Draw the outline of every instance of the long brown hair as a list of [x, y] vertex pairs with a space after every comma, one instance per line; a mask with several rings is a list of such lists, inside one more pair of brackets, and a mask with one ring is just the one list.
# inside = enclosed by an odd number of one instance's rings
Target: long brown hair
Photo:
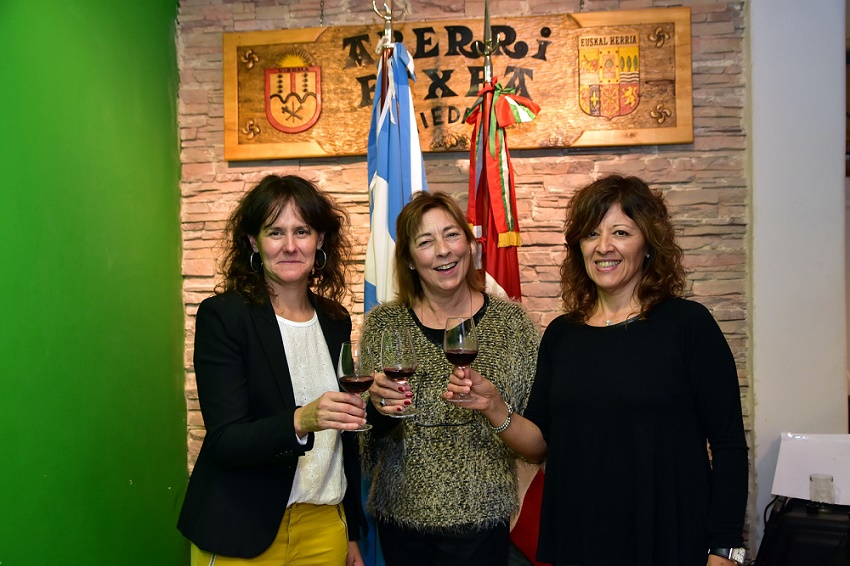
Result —
[[254, 253], [248, 236], [257, 238], [263, 226], [276, 218], [291, 201], [303, 219], [312, 229], [324, 234], [322, 249], [324, 254], [318, 252], [316, 264], [309, 277], [309, 283], [316, 293], [339, 303], [345, 295], [348, 260], [351, 250], [350, 238], [347, 233], [348, 216], [329, 196], [310, 181], [294, 175], [284, 176], [268, 175], [243, 196], [227, 221], [225, 243], [226, 248], [221, 267], [224, 279], [216, 289], [217, 293], [236, 291], [252, 303], [260, 304], [269, 299], [269, 288], [262, 268], [254, 269], [259, 263], [258, 258], [251, 258]]
[[611, 175], [593, 182], [575, 193], [568, 206], [565, 230], [566, 256], [560, 268], [561, 282], [561, 297], [564, 309], [578, 319], [584, 321], [590, 316], [597, 302], [597, 287], [587, 273], [581, 249], [581, 240], [598, 226], [604, 216], [612, 205], [619, 204], [625, 214], [636, 223], [645, 239], [649, 257], [644, 260], [642, 276], [636, 288], [636, 296], [641, 305], [642, 316], [664, 299], [673, 296], [680, 296], [685, 286], [685, 270], [682, 264], [683, 252], [676, 241], [674, 228], [662, 194], [653, 190], [640, 178]]
[[[396, 223], [396, 243], [394, 259], [396, 283], [398, 291], [398, 299], [408, 307], [412, 308], [416, 299], [422, 298], [424, 292], [418, 272], [409, 268], [413, 263], [412, 246], [421, 224], [422, 218], [426, 212], [437, 208], [445, 210], [462, 231], [469, 245], [476, 240], [463, 212], [452, 196], [442, 192], [429, 192], [421, 191], [400, 211]], [[474, 263], [470, 257], [469, 267], [466, 277], [466, 282], [471, 289], [483, 292], [484, 288], [481, 276], [475, 268]]]

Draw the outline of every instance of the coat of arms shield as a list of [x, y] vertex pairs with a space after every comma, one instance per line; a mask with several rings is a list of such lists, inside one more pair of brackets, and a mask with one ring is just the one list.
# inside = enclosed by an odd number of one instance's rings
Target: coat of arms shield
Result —
[[584, 36], [579, 38], [579, 103], [584, 113], [590, 116], [610, 119], [628, 114], [635, 110], [640, 100], [640, 62], [637, 35]]
[[321, 113], [321, 68], [315, 66], [303, 67], [278, 67], [265, 69], [265, 107], [267, 119], [273, 127], [280, 131], [292, 134], [306, 131], [315, 124]]

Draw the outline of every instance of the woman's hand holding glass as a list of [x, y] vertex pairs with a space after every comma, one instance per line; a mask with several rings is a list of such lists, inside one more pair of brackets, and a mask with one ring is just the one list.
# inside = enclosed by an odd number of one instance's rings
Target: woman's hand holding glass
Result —
[[316, 432], [327, 429], [348, 430], [355, 430], [366, 421], [365, 403], [360, 397], [340, 391], [330, 391], [324, 393], [318, 398], [304, 406], [295, 410], [294, 419], [296, 433], [300, 438], [310, 432]]
[[[398, 417], [406, 415], [405, 410], [412, 404], [412, 388], [406, 380], [399, 381], [392, 379], [383, 371], [375, 371], [374, 376], [374, 381], [369, 390], [370, 400], [379, 412], [388, 416]], [[393, 370], [405, 368], [412, 373], [416, 366], [415, 355], [409, 331], [397, 329], [388, 329], [382, 332], [378, 363], [381, 367]], [[394, 355], [391, 350], [397, 350], [401, 355]]]
[[[476, 327], [473, 318], [463, 317], [450, 317], [446, 319], [444, 336], [443, 349], [447, 358], [453, 365], [454, 369], [467, 369], [477, 356], [478, 352], [478, 343]], [[458, 393], [451, 397], [450, 401], [456, 403], [468, 401], [467, 395]]]
[[464, 408], [476, 410], [487, 416], [488, 411], [504, 405], [502, 397], [491, 381], [485, 378], [478, 372], [472, 368], [455, 366], [449, 376], [447, 391], [441, 395], [447, 401], [451, 401], [458, 395], [463, 395]]
[[397, 416], [403, 413], [405, 406], [411, 405], [412, 393], [409, 383], [401, 384], [390, 379], [382, 372], [374, 372], [374, 381], [369, 390], [370, 400], [377, 410], [381, 413], [388, 416]]
[[[362, 355], [362, 347], [358, 341], [347, 341], [342, 344], [337, 370], [337, 374], [340, 386], [349, 393], [356, 396], [367, 391], [373, 382], [373, 377], [364, 366]], [[360, 432], [369, 430], [373, 427], [368, 423], [364, 423], [353, 431]]]
[[383, 371], [375, 374], [375, 381], [370, 389], [370, 397], [373, 404], [382, 413], [389, 416], [399, 418], [407, 418], [419, 414], [419, 410], [412, 406], [412, 390], [407, 380], [415, 371], [417, 367], [416, 353], [411, 334], [407, 328], [384, 329], [381, 338], [380, 364]]

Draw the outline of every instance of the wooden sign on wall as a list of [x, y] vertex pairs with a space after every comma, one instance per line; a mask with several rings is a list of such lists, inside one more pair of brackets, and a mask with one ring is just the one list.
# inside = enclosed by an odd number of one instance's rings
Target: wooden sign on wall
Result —
[[[511, 128], [508, 135], [511, 149], [688, 143], [693, 142], [690, 11], [687, 7], [491, 19], [493, 36], [500, 35], [500, 45], [493, 57], [493, 72], [502, 84], [535, 101], [542, 109], [534, 121]], [[226, 160], [243, 160], [354, 155], [365, 155], [379, 55], [374, 51], [383, 32], [383, 24], [225, 34], [223, 39], [225, 148]], [[474, 42], [483, 36], [483, 20], [441, 21], [394, 25], [395, 40], [404, 44], [415, 62], [416, 82], [411, 84], [422, 149], [426, 152], [468, 150], [471, 127], [461, 121], [466, 109], [474, 102], [483, 81], [483, 57], [478, 57]]]

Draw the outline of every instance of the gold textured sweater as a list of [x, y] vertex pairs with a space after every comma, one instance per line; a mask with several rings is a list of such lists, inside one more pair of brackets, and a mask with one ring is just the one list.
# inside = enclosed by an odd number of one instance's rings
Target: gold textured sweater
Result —
[[[504, 445], [481, 414], [444, 401], [440, 396], [445, 390], [451, 366], [441, 349], [442, 330], [424, 329], [410, 309], [396, 301], [375, 307], [367, 316], [362, 333], [367, 367], [379, 368], [380, 339], [383, 328], [404, 327], [410, 328], [417, 354], [418, 368], [409, 380], [413, 393], [413, 404], [423, 412], [415, 418], [397, 419], [381, 415], [369, 404], [369, 421], [375, 426], [371, 432], [360, 434], [364, 469], [372, 477], [367, 509], [381, 520], [426, 532], [467, 532], [508, 523], [517, 506], [516, 454]], [[484, 307], [475, 315], [480, 350], [471, 367], [493, 382], [506, 400], [518, 413], [524, 410], [533, 380], [539, 343], [539, 334], [521, 305], [487, 295]]]

